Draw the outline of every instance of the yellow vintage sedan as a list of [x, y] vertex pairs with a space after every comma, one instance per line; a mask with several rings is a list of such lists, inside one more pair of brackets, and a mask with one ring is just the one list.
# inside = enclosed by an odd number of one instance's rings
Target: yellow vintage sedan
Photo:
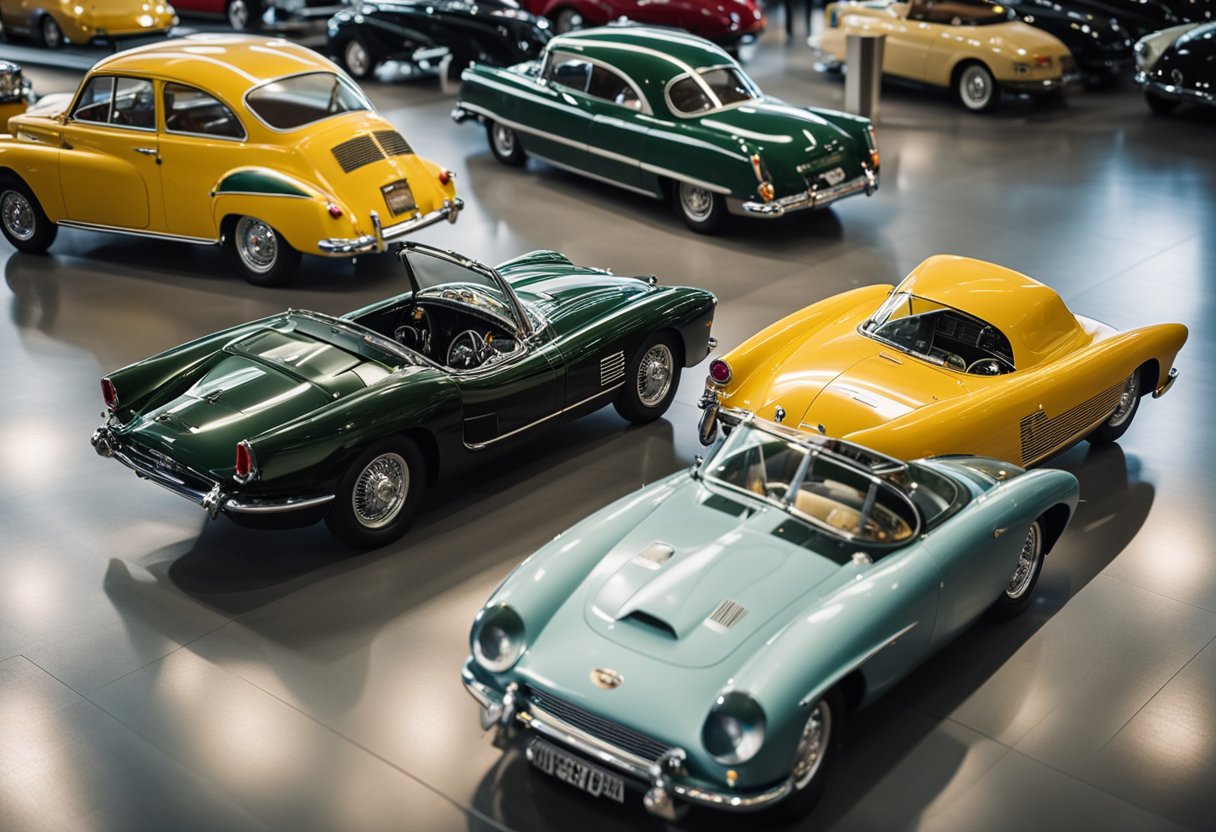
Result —
[[169, 3], [158, 0], [0, 0], [0, 20], [5, 31], [29, 36], [48, 48], [59, 48], [68, 43], [86, 44], [96, 39], [109, 39], [139, 35], [149, 35], [166, 32], [178, 23], [175, 11]]
[[375, 111], [358, 87], [335, 65], [310, 49], [283, 40], [239, 35], [213, 35], [174, 40], [121, 52], [94, 65], [74, 95], [48, 96], [8, 123], [12, 135], [0, 136], [0, 229], [14, 248], [37, 253], [49, 248], [60, 226], [147, 236], [206, 245], [223, 244], [246, 279], [258, 285], [280, 284], [295, 272], [301, 253], [338, 257], [381, 251], [407, 233], [442, 220], [455, 221], [462, 206], [449, 171], [416, 155], [402, 135]]
[[902, 459], [958, 454], [989, 456], [1019, 465], [1033, 465], [1085, 438], [1094, 444], [1115, 441], [1127, 430], [1144, 395], [1162, 396], [1175, 381], [1174, 359], [1188, 336], [1181, 324], [1161, 324], [1122, 332], [1071, 312], [1051, 288], [1024, 275], [987, 262], [941, 254], [923, 262], [897, 286], [877, 285], [856, 289], [811, 305], [772, 325], [710, 364], [701, 429], [702, 442], [711, 444], [721, 422], [731, 425], [748, 413], [813, 432], [845, 439]]
[[847, 35], [886, 35], [882, 73], [953, 90], [966, 109], [978, 112], [993, 110], [999, 103], [1002, 90], [1040, 95], [1054, 92], [1078, 77], [1070, 50], [1054, 36], [1020, 21], [1009, 8], [981, 0], [912, 0], [906, 3], [889, 0], [847, 0], [825, 6], [826, 27], [822, 35], [811, 39], [811, 44], [834, 65], [845, 62]]

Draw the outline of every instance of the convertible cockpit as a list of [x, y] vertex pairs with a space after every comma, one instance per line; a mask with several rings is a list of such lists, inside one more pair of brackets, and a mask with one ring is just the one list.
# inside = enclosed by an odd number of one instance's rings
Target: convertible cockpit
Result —
[[862, 334], [888, 344], [910, 354], [956, 371], [974, 375], [995, 376], [1015, 371], [1012, 348], [1008, 338], [997, 328], [971, 315], [924, 298], [901, 292], [892, 294], [873, 316], [860, 326]]

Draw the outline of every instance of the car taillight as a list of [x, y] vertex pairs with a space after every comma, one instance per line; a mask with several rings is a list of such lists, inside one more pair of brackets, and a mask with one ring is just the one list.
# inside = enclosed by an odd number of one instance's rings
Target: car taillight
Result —
[[1036, 54], [1033, 59], [1038, 66], [1050, 66], [1052, 62], [1052, 59], [1050, 55], [1044, 55]]
[[255, 470], [255, 462], [252, 449], [248, 441], [243, 440], [236, 445], [236, 452], [234, 478], [241, 482], [248, 482], [252, 477]]
[[709, 375], [712, 382], [721, 385], [727, 384], [732, 379], [732, 372], [728, 363], [721, 359], [716, 359], [710, 362], [709, 369]]
[[117, 409], [119, 401], [115, 387], [109, 378], [102, 378], [100, 383], [104, 403], [108, 410], [113, 411]]
[[329, 203], [327, 206], [327, 211], [331, 217], [336, 219], [343, 216], [343, 211], [341, 207], [333, 203]]
[[455, 174], [446, 169], [441, 169], [438, 177], [439, 181], [442, 185], [447, 185], [455, 178]]

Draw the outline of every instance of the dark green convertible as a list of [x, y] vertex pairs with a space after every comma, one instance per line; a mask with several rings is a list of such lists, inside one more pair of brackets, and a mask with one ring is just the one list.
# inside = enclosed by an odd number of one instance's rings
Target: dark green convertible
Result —
[[687, 226], [707, 234], [720, 229], [728, 212], [767, 219], [798, 210], [819, 208], [856, 193], [874, 194], [878, 186], [879, 156], [870, 120], [836, 111], [796, 107], [764, 95], [723, 49], [690, 34], [664, 29], [610, 27], [565, 34], [550, 41], [541, 59], [503, 69], [476, 64], [462, 74], [464, 83], [452, 118], [459, 122], [473, 117], [485, 124], [492, 153], [504, 164], [522, 165], [529, 153], [562, 168], [660, 199], [670, 199]]
[[609, 271], [577, 266], [555, 251], [537, 251], [511, 260], [494, 269], [455, 254], [411, 243], [401, 253], [412, 290], [337, 318], [298, 309], [221, 331], [114, 372], [100, 382], [109, 417], [91, 438], [98, 454], [118, 460], [140, 476], [201, 504], [213, 518], [222, 513], [245, 525], [272, 527], [302, 526], [323, 518], [338, 537], [361, 548], [382, 545], [403, 535], [426, 487], [441, 476], [460, 471], [500, 449], [612, 403], [623, 418], [639, 424], [662, 416], [675, 396], [681, 369], [700, 363], [710, 348], [715, 296], [699, 289], [660, 286], [655, 278], [613, 277]]

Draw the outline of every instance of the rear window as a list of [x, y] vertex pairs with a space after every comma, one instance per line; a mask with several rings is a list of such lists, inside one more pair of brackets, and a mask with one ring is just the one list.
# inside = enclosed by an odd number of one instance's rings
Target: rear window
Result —
[[356, 111], [371, 110], [372, 106], [359, 90], [339, 75], [328, 72], [316, 72], [285, 78], [265, 84], [248, 93], [246, 100], [249, 109], [268, 126], [278, 130], [293, 130], [338, 114]]

